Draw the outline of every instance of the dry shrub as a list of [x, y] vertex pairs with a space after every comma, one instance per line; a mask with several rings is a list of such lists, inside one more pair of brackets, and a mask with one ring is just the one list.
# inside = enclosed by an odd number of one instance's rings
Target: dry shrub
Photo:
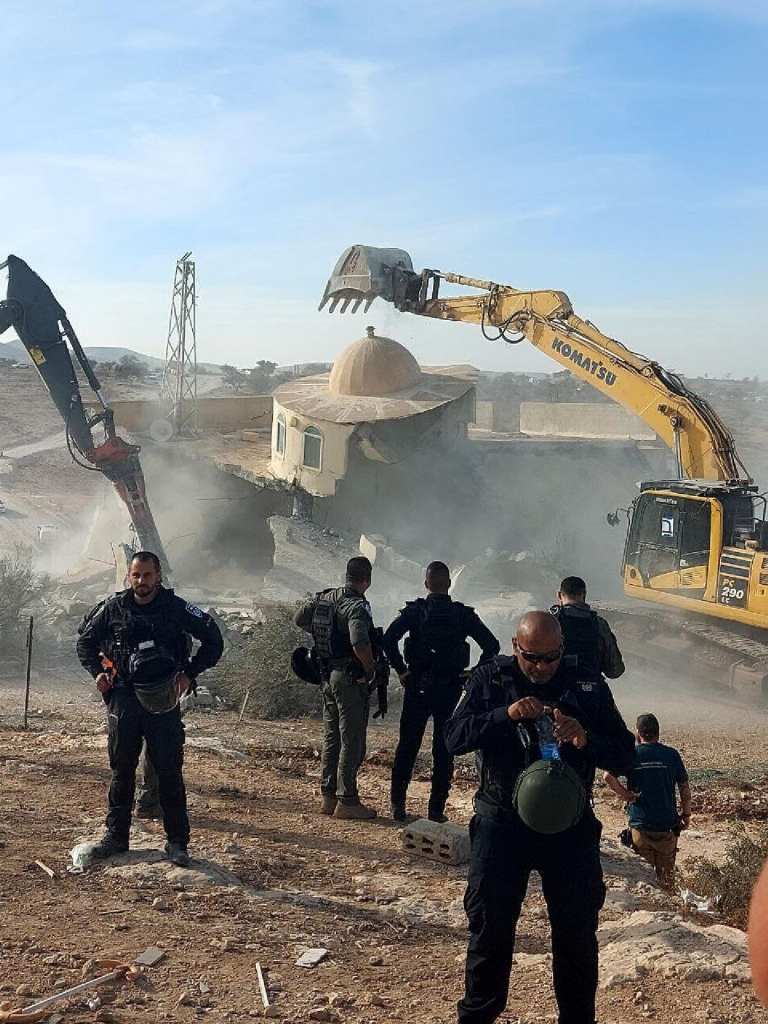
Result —
[[49, 584], [48, 576], [37, 573], [34, 568], [32, 547], [17, 545], [13, 550], [0, 554], [0, 651], [5, 656], [18, 656], [24, 647], [29, 614], [33, 611], [42, 594]]
[[743, 825], [736, 825], [733, 831], [733, 837], [727, 846], [723, 863], [718, 864], [706, 858], [697, 858], [691, 861], [685, 876], [685, 884], [698, 894], [710, 899], [729, 923], [739, 928], [746, 928], [749, 904], [753, 887], [768, 855], [768, 830], [762, 830], [755, 836], [748, 835]]
[[287, 604], [271, 604], [265, 609], [266, 621], [255, 626], [251, 637], [228, 637], [231, 644], [219, 665], [205, 674], [205, 684], [234, 707], [239, 706], [244, 698], [246, 691], [250, 689], [246, 714], [256, 718], [269, 719], [285, 719], [319, 715], [321, 711], [321, 699], [320, 688], [298, 680], [290, 669], [290, 657], [295, 647], [303, 645], [309, 646], [309, 635], [294, 625], [293, 618], [296, 608]]

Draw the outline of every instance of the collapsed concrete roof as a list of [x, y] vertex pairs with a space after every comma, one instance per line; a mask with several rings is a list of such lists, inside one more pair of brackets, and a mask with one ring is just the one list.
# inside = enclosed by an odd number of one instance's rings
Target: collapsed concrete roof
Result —
[[304, 417], [336, 423], [357, 423], [401, 419], [432, 410], [461, 398], [475, 385], [478, 375], [477, 369], [468, 364], [421, 368], [409, 350], [395, 340], [375, 335], [374, 328], [368, 327], [366, 336], [353, 342], [340, 353], [330, 373], [314, 375], [291, 381], [278, 387], [273, 394], [278, 404]]

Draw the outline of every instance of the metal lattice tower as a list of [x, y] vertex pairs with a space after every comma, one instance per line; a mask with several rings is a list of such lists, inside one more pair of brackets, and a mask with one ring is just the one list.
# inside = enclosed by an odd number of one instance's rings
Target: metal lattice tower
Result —
[[176, 266], [163, 376], [161, 388], [161, 399], [170, 407], [168, 418], [173, 425], [176, 436], [195, 436], [197, 431], [197, 387], [195, 263], [190, 258], [192, 252], [187, 252], [177, 262]]

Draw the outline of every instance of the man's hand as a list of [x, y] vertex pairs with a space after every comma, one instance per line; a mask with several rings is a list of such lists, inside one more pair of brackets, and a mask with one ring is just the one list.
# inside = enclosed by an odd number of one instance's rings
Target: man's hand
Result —
[[100, 693], [104, 694], [110, 691], [113, 685], [110, 676], [105, 672], [101, 672], [94, 680], [96, 688]]
[[402, 673], [398, 673], [399, 680], [402, 686], [406, 686], [407, 682], [411, 674], [409, 670], [407, 670]]
[[536, 719], [546, 712], [546, 708], [539, 700], [534, 697], [524, 697], [508, 707], [507, 712], [510, 718], [514, 721], [519, 721], [525, 719]]
[[176, 683], [178, 688], [178, 692], [180, 696], [186, 692], [191, 687], [192, 683], [191, 679], [186, 674], [179, 672], [176, 677]]
[[681, 832], [690, 828], [691, 820], [691, 815], [682, 814], [680, 818], [680, 826]]
[[587, 743], [587, 736], [585, 730], [576, 719], [562, 714], [557, 708], [554, 712], [555, 726], [555, 736], [559, 743], [571, 743], [578, 749], [582, 749]]

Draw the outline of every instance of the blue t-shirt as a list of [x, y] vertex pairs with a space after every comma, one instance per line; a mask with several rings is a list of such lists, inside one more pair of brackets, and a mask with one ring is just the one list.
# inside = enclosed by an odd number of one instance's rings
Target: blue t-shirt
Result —
[[688, 776], [679, 753], [676, 749], [658, 742], [637, 744], [635, 762], [627, 777], [629, 790], [640, 794], [638, 800], [629, 806], [629, 826], [642, 831], [653, 832], [670, 831], [676, 824], [678, 819], [675, 786], [688, 781]]

